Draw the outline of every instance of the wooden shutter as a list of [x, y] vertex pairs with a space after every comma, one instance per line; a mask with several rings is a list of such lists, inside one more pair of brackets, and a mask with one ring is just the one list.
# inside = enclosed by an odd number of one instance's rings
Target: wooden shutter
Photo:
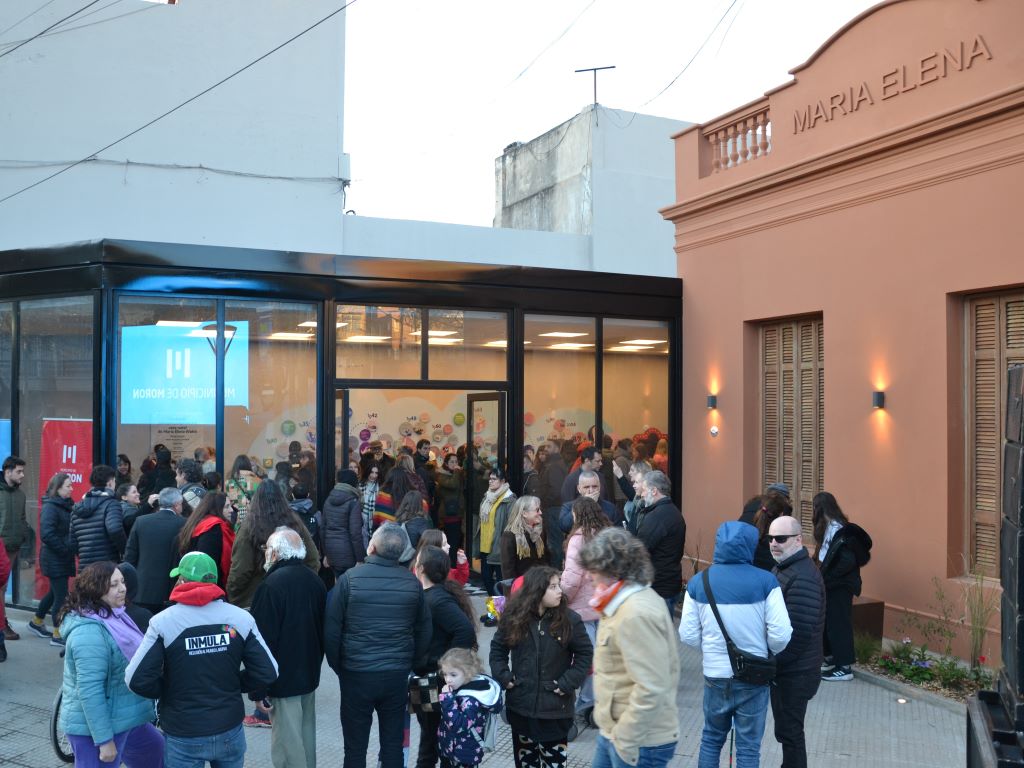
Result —
[[761, 471], [762, 486], [781, 481], [790, 486], [795, 514], [801, 521], [805, 534], [811, 535], [811, 500], [824, 487], [824, 406], [823, 323], [821, 318], [809, 318], [768, 324], [761, 326]]
[[967, 305], [968, 339], [967, 369], [967, 456], [968, 500], [967, 527], [968, 549], [971, 571], [993, 577], [999, 577], [999, 519], [1001, 506], [1003, 426], [1005, 422], [1006, 372], [1009, 366], [1024, 362], [1024, 293], [1015, 292], [971, 298]]

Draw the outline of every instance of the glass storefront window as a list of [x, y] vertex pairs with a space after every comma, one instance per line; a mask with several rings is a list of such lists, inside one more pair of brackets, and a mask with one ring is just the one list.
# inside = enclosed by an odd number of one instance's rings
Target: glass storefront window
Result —
[[14, 598], [17, 603], [31, 604], [43, 597], [49, 587], [35, 566], [39, 546], [38, 535], [41, 498], [50, 478], [60, 470], [72, 476], [74, 499], [78, 500], [88, 489], [88, 476], [92, 463], [93, 371], [93, 297], [88, 295], [25, 301], [20, 303], [20, 350], [19, 403], [19, 447], [16, 453], [27, 462], [25, 480], [22, 486], [26, 496], [26, 514], [32, 534], [21, 550], [14, 564], [18, 588]]
[[[216, 441], [216, 301], [208, 300], [160, 297], [123, 296], [118, 301], [118, 358], [120, 365], [117, 400], [117, 453], [127, 455], [132, 465], [132, 480], [137, 482], [154, 459], [153, 448], [156, 444], [166, 444], [174, 460], [193, 457], [196, 448], [212, 448]], [[231, 349], [246, 343], [226, 330], [228, 351], [225, 368], [229, 385], [238, 377], [245, 378], [245, 370], [237, 366]]]
[[353, 305], [338, 305], [336, 314], [337, 354], [336, 374], [338, 378], [361, 379], [421, 379], [421, 311], [414, 308]]
[[450, 309], [431, 309], [429, 313], [428, 335], [429, 353], [429, 378], [435, 380], [485, 380], [504, 381], [507, 377], [507, 350], [508, 318], [505, 312], [487, 312]]
[[[317, 454], [317, 358], [316, 354], [317, 306], [313, 304], [264, 301], [227, 301], [225, 305], [225, 330], [237, 329], [228, 349], [225, 361], [224, 472], [228, 477], [237, 456], [249, 456], [256, 472], [273, 479], [279, 476], [277, 464], [284, 462], [289, 465], [292, 478], [303, 483], [316, 503], [316, 459], [302, 458], [302, 452]], [[234, 356], [235, 361], [230, 368], [227, 362]], [[246, 372], [239, 377], [238, 365]]]
[[611, 437], [615, 447], [624, 438], [640, 446], [645, 456], [667, 472], [667, 455], [658, 450], [659, 441], [664, 440], [661, 451], [667, 447], [668, 431], [669, 343], [669, 326], [668, 322], [624, 319], [605, 319], [603, 323], [602, 412], [604, 434]]
[[568, 466], [575, 460], [577, 447], [584, 440], [595, 421], [595, 356], [596, 330], [594, 318], [526, 314], [524, 320], [524, 445], [535, 447], [545, 440], [555, 441], [561, 446]]

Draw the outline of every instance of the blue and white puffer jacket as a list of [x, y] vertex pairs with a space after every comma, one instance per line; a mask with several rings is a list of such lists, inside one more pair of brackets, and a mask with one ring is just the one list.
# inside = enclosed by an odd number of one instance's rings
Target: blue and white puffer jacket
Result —
[[[758, 540], [758, 529], [746, 523], [730, 520], [719, 527], [709, 577], [721, 618], [734, 644], [743, 651], [763, 657], [781, 652], [787, 645], [792, 635], [792, 628], [780, 586], [774, 574], [751, 565]], [[686, 644], [701, 648], [703, 656], [703, 673], [706, 678], [731, 679], [733, 674], [724, 639], [706, 595], [702, 577], [690, 579], [686, 592], [679, 632], [680, 639]]]

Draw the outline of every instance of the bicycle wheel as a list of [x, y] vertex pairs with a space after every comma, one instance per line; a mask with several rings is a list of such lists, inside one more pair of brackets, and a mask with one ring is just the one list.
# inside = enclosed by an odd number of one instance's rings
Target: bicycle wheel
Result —
[[52, 708], [49, 725], [49, 732], [52, 746], [56, 755], [63, 763], [74, 763], [74, 756], [70, 742], [60, 726], [60, 713], [62, 701], [62, 687], [56, 695]]

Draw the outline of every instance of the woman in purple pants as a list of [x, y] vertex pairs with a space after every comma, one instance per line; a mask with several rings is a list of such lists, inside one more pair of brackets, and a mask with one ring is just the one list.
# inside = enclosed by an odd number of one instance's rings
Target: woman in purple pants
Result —
[[152, 723], [155, 718], [154, 703], [131, 692], [125, 683], [125, 670], [144, 635], [124, 611], [126, 591], [123, 576], [113, 562], [95, 562], [81, 571], [59, 617], [61, 637], [65, 640], [66, 654], [64, 663], [61, 726], [71, 742], [76, 768], [126, 765], [130, 768], [163, 768], [164, 738]]

